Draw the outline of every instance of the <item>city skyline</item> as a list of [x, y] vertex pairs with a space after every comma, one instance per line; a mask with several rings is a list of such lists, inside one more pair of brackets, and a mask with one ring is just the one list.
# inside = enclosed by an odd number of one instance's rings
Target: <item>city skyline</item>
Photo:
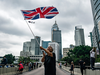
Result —
[[88, 37], [89, 33], [93, 30], [93, 25], [94, 27], [92, 12], [90, 0], [73, 0], [75, 1], [67, 0], [63, 0], [62, 2], [57, 0], [35, 0], [37, 1], [29, 0], [31, 1], [25, 0], [1, 0], [0, 3], [0, 38], [0, 56], [5, 56], [3, 55], [12, 53], [14, 55], [18, 56], [20, 55], [20, 51], [22, 51], [23, 47], [23, 42], [27, 41], [34, 38], [25, 21], [24, 22], [24, 18], [20, 10], [29, 10], [34, 9], [38, 7], [45, 6], [54, 6], [58, 9], [59, 13], [57, 16], [52, 19], [40, 19], [34, 20], [32, 21], [36, 23], [29, 23], [30, 26], [32, 30], [36, 36], [40, 36], [42, 41], [43, 40], [47, 41], [51, 40], [51, 28], [55, 21], [56, 20], [59, 27], [62, 32], [62, 48], [70, 47], [68, 46], [71, 44], [75, 45], [74, 36], [74, 27], [80, 25], [84, 28], [85, 40], [85, 45], [91, 45], [90, 38]]

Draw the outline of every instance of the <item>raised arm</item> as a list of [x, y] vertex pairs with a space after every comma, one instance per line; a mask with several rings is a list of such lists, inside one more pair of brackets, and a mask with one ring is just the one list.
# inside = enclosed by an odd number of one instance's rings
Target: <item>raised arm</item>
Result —
[[93, 48], [90, 52], [91, 54], [93, 52]]
[[40, 47], [40, 49], [45, 51], [49, 56], [53, 57], [53, 53], [46, 49], [42, 47]]

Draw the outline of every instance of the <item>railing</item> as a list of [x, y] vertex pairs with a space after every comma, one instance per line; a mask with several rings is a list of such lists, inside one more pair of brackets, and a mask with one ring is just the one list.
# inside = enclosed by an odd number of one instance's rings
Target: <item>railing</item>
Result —
[[[0, 69], [0, 75], [18, 75], [19, 72], [17, 71], [18, 69], [18, 67], [11, 67], [5, 68], [7, 67], [3, 67], [1, 68]], [[29, 70], [28, 66], [24, 66], [23, 72], [27, 72]], [[33, 65], [33, 71], [35, 69], [39, 67], [40, 65], [39, 63], [38, 67], [35, 66], [35, 68], [34, 67]]]
[[[100, 69], [93, 70], [89, 69], [88, 70], [89, 66], [86, 66], [88, 67], [84, 70], [83, 71], [83, 75], [100, 75]], [[78, 68], [74, 68], [74, 74], [77, 75], [81, 75], [81, 72], [79, 66], [74, 66]], [[62, 69], [68, 71], [66, 72], [71, 72], [69, 71], [70, 67], [68, 65], [67, 67], [62, 65]], [[57, 65], [59, 68], [58, 62]]]

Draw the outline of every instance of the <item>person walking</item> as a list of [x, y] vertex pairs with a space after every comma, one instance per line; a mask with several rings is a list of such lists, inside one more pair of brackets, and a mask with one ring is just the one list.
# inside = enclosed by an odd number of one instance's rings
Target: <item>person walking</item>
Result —
[[[74, 64], [72, 60], [71, 62], [71, 64], [70, 69], [71, 67], [70, 72], [71, 70], [71, 75], [74, 75]], [[73, 70], [73, 74], [72, 72]]]
[[90, 52], [90, 59], [91, 69], [94, 70], [95, 57], [95, 52], [96, 50], [94, 46], [93, 48]]
[[53, 49], [50, 45], [47, 49], [45, 49], [42, 47], [40, 47], [40, 49], [45, 51], [47, 54], [46, 56], [44, 52], [43, 53], [43, 59], [42, 57], [41, 61], [44, 62], [45, 71], [45, 75], [56, 75], [56, 62], [55, 58], [56, 60], [55, 53], [53, 53]]
[[87, 69], [86, 68], [85, 66], [85, 62], [83, 62], [83, 70]]
[[67, 66], [67, 60], [64, 65]]
[[85, 62], [83, 62], [83, 70], [85, 74], [86, 75], [86, 71]]
[[4, 56], [3, 62], [5, 66], [7, 63], [7, 58]]
[[32, 63], [30, 62], [28, 63], [29, 71], [31, 71]]
[[23, 70], [23, 66], [21, 62], [21, 60], [19, 64], [18, 66], [19, 66], [18, 70], [22, 75]]
[[79, 62], [81, 73], [83, 75], [83, 60], [81, 58]]
[[62, 67], [62, 63], [60, 61], [59, 66], [61, 70]]

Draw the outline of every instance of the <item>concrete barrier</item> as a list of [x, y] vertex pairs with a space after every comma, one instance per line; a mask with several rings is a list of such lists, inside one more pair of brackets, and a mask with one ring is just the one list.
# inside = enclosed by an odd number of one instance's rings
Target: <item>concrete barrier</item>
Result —
[[[96, 70], [86, 69], [87, 70], [83, 70], [83, 75], [100, 75], [100, 70]], [[80, 68], [74, 68], [74, 74], [77, 75], [81, 75], [81, 73]], [[71, 72], [69, 71], [70, 67], [67, 67], [62, 65], [62, 69], [66, 70], [67, 72]], [[58, 65], [60, 64], [56, 63], [58, 67], [60, 66]]]
[[[7, 68], [0, 68], [0, 75], [16, 75], [20, 72], [16, 71], [18, 70], [18, 67], [11, 67]], [[28, 66], [24, 66], [23, 72], [27, 72], [29, 70]], [[36, 66], [35, 70], [37, 68]], [[33, 67], [33, 69], [34, 69], [34, 68]]]
[[[19, 72], [17, 71], [18, 69], [18, 67], [11, 67], [9, 68], [0, 68], [0, 75], [14, 75]], [[23, 72], [29, 71], [28, 70], [28, 66], [24, 66]]]

